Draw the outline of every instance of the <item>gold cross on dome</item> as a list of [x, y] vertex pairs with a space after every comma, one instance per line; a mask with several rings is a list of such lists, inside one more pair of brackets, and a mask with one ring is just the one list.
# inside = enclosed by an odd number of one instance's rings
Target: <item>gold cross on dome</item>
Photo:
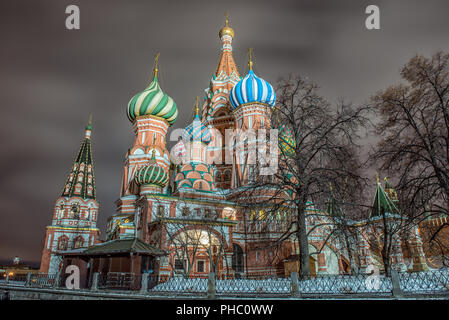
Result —
[[158, 72], [158, 61], [160, 54], [159, 52], [158, 52], [155, 57], [154, 60], [154, 70], [153, 68], [154, 73], [154, 77], [156, 77]]
[[252, 70], [253, 64], [252, 58], [252, 54], [253, 48], [249, 48], [248, 52], [249, 56], [249, 60], [248, 65], [249, 65], [249, 69]]

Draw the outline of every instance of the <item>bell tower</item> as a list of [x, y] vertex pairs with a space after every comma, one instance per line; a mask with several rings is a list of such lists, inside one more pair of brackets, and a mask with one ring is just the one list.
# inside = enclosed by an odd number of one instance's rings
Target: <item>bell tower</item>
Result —
[[216, 69], [210, 80], [210, 85], [205, 91], [204, 102], [202, 112], [202, 116], [205, 126], [211, 128], [212, 139], [208, 147], [208, 159], [215, 159], [216, 169], [216, 187], [222, 189], [228, 189], [231, 187], [232, 163], [226, 163], [226, 156], [225, 135], [227, 129], [233, 129], [234, 123], [234, 116], [231, 111], [231, 107], [229, 99], [229, 94], [232, 88], [241, 78], [232, 54], [232, 42], [235, 35], [234, 31], [229, 25], [228, 15], [226, 13], [225, 20], [225, 26], [219, 30], [219, 38], [221, 41], [221, 56]]
[[[255, 178], [256, 172], [256, 163], [260, 161], [260, 156], [266, 156], [266, 151], [270, 150], [264, 134], [262, 140], [259, 136], [259, 130], [268, 130], [272, 127], [270, 122], [272, 109], [275, 104], [276, 94], [271, 84], [265, 80], [255, 75], [253, 69], [252, 48], [250, 48], [248, 64], [249, 70], [246, 76], [241, 80], [231, 89], [230, 96], [230, 101], [233, 109], [233, 113], [235, 120], [234, 126], [235, 132], [233, 171], [232, 187], [237, 188], [245, 185], [249, 183]], [[261, 147], [263, 143], [265, 150], [265, 155]]]
[[[127, 116], [133, 126], [135, 137], [133, 145], [128, 151], [125, 157], [120, 197], [116, 202], [118, 212], [109, 218], [108, 229], [108, 238], [119, 236], [133, 236], [136, 222], [135, 217], [137, 207], [136, 203], [141, 195], [153, 193], [166, 194], [168, 189], [167, 185], [170, 168], [170, 156], [166, 146], [166, 137], [169, 127], [177, 120], [178, 110], [176, 104], [172, 98], [162, 91], [158, 79], [158, 70], [159, 53], [155, 55], [152, 80], [144, 90], [134, 95], [129, 102], [127, 108]], [[125, 224], [121, 224], [121, 218], [130, 221]]]
[[92, 245], [96, 243], [100, 232], [96, 225], [99, 209], [99, 205], [96, 199], [95, 178], [94, 173], [91, 143], [92, 121], [91, 116], [85, 130], [85, 135], [79, 151], [71, 169], [61, 195], [56, 201], [53, 213], [51, 225], [47, 226], [46, 231], [45, 243], [42, 254], [40, 272], [49, 273], [57, 273], [61, 259], [58, 253], [70, 250], [84, 248]]

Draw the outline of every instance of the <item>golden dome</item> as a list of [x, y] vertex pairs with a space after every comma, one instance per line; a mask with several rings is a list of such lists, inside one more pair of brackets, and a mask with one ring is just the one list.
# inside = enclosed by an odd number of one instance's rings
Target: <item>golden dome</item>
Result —
[[227, 26], [224, 27], [220, 30], [219, 35], [220, 39], [223, 35], [230, 35], [233, 39], [234, 35], [234, 30], [231, 28]]
[[219, 35], [220, 39], [223, 35], [230, 35], [233, 39], [234, 35], [234, 30], [230, 27], [228, 25], [228, 18], [226, 13], [225, 20], [225, 27], [224, 27], [220, 30]]

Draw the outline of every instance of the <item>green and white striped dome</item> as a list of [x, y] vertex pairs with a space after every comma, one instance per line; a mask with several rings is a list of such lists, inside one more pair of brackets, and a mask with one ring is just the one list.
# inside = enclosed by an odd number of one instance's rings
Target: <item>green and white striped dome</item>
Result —
[[150, 115], [166, 119], [170, 126], [176, 121], [178, 113], [176, 104], [173, 99], [163, 92], [160, 87], [156, 75], [153, 80], [145, 90], [135, 95], [129, 102], [127, 110], [127, 116], [131, 122], [140, 116]]
[[159, 186], [163, 188], [167, 184], [169, 179], [167, 171], [163, 168], [156, 164], [152, 164], [150, 165], [146, 165], [138, 169], [135, 175], [135, 180], [138, 185], [146, 185], [151, 184]]

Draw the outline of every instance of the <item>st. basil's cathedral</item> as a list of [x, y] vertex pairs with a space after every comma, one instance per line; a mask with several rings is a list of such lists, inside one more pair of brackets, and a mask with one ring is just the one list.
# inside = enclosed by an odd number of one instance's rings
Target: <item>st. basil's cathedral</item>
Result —
[[[125, 156], [122, 179], [116, 213], [109, 217], [105, 241], [99, 240], [100, 232], [96, 225], [99, 209], [96, 194], [94, 168], [91, 144], [92, 120], [87, 124], [83, 141], [60, 196], [56, 201], [51, 224], [47, 227], [40, 272], [57, 273], [64, 265], [77, 264], [86, 277], [91, 277], [93, 272], [129, 272], [139, 274], [145, 272], [166, 275], [186, 272], [190, 275], [206, 275], [213, 270], [218, 276], [261, 275], [286, 275], [297, 268], [299, 247], [296, 239], [287, 239], [276, 251], [271, 244], [279, 237], [281, 232], [276, 223], [266, 224], [263, 210], [248, 212], [240, 210], [239, 190], [251, 181], [251, 166], [241, 161], [225, 161], [225, 131], [229, 129], [270, 129], [271, 114], [276, 102], [276, 93], [271, 84], [254, 73], [251, 55], [247, 74], [242, 78], [232, 55], [234, 32], [226, 20], [225, 26], [218, 32], [221, 43], [221, 56], [206, 92], [201, 109], [197, 97], [193, 121], [183, 131], [181, 138], [170, 151], [166, 148], [169, 128], [177, 121], [178, 109], [174, 99], [163, 91], [158, 80], [158, 54], [155, 60], [153, 80], [145, 89], [132, 97], [127, 107], [127, 116], [133, 127], [135, 139]], [[312, 274], [336, 274], [349, 272], [351, 267], [348, 249], [338, 237], [327, 237], [333, 230], [328, 224], [308, 218], [310, 252], [318, 252], [310, 257]], [[357, 256], [357, 267], [363, 271], [371, 264], [379, 264], [379, 257], [370, 250], [368, 243], [369, 233], [375, 231], [380, 209], [397, 214], [395, 190], [387, 183], [383, 187], [378, 180], [370, 222], [353, 222], [360, 230], [355, 243], [361, 244], [353, 250]], [[416, 228], [409, 249], [404, 255], [400, 239], [394, 239], [392, 264], [399, 269], [427, 270], [427, 266], [419, 233]], [[331, 219], [337, 210], [330, 204], [325, 212]], [[290, 152], [293, 145], [280, 141], [280, 148]], [[211, 164], [208, 158], [219, 153], [221, 160]], [[318, 210], [311, 202], [307, 210], [312, 213]], [[320, 223], [327, 226], [313, 227]]]

